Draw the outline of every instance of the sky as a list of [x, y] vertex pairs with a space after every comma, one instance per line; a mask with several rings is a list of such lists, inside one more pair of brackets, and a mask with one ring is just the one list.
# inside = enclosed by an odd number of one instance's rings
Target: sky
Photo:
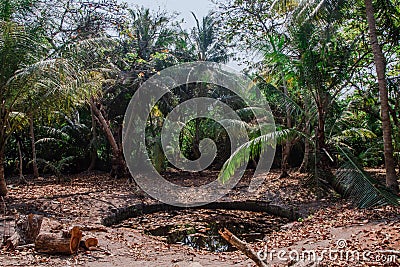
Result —
[[192, 10], [199, 19], [206, 15], [210, 11], [214, 5], [210, 0], [125, 0], [129, 6], [136, 6], [134, 5], [143, 6], [149, 8], [153, 10], [157, 10], [160, 8], [169, 12], [176, 12], [180, 13], [179, 19], [183, 18], [185, 20], [185, 24], [181, 25], [186, 29], [190, 29], [195, 26], [195, 21], [191, 13]]
[[[133, 7], [137, 5], [152, 9], [153, 10], [159, 10], [157, 9], [165, 10], [169, 12], [176, 12], [180, 13], [178, 20], [183, 18], [185, 22], [182, 26], [185, 29], [191, 29], [197, 25], [191, 13], [191, 11], [195, 13], [196, 17], [200, 20], [216, 5], [209, 0], [120, 0], [120, 2], [127, 2], [130, 7]], [[241, 65], [237, 62], [232, 60], [226, 64], [240, 72], [245, 66]]]

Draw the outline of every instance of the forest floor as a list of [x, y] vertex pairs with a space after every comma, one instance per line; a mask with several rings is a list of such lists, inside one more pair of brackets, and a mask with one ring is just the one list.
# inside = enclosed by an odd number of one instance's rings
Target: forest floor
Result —
[[[311, 191], [305, 176], [297, 173], [291, 173], [290, 177], [280, 179], [278, 172], [269, 172], [261, 189], [254, 193], [248, 193], [247, 186], [252, 173], [246, 173], [244, 178], [223, 200], [262, 200], [296, 209], [304, 216], [296, 222], [256, 212], [230, 211], [185, 210], [177, 212], [162, 212], [130, 219], [111, 227], [101, 226], [101, 219], [116, 209], [139, 203], [155, 203], [126, 181], [113, 179], [108, 174], [96, 173], [68, 176], [66, 181], [57, 184], [55, 177], [40, 178], [29, 181], [30, 185], [19, 185], [11, 180], [9, 194], [5, 199], [7, 208], [0, 217], [0, 236], [12, 234], [16, 214], [40, 213], [44, 215], [42, 231], [53, 232], [75, 225], [86, 227], [86, 234], [92, 235], [99, 239], [99, 249], [94, 251], [81, 251], [75, 256], [52, 256], [35, 252], [31, 247], [11, 252], [0, 249], [0, 266], [7, 266], [141, 266], [255, 266], [252, 261], [238, 251], [213, 252], [198, 248], [179, 244], [167, 244], [164, 238], [145, 234], [150, 230], [172, 224], [181, 225], [198, 223], [204, 220], [223, 222], [229, 220], [237, 221], [244, 233], [250, 225], [245, 222], [250, 221], [264, 228], [263, 236], [250, 243], [254, 251], [262, 251], [271, 265], [275, 266], [400, 266], [400, 208], [384, 207], [365, 210], [359, 209], [333, 195], [329, 195], [317, 200], [316, 192]], [[211, 171], [196, 176], [186, 173], [169, 172], [165, 176], [172, 182], [187, 186], [194, 186], [215, 179], [215, 173]], [[312, 253], [323, 260], [318, 265]], [[380, 170], [370, 170], [378, 175]]]

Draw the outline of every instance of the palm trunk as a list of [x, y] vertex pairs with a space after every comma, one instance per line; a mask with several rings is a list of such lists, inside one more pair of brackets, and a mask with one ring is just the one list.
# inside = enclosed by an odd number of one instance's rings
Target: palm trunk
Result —
[[2, 197], [6, 196], [8, 191], [7, 188], [5, 180], [4, 163], [5, 156], [4, 153], [4, 148], [1, 148], [0, 151], [0, 197]]
[[[283, 145], [281, 166], [282, 172], [280, 176], [282, 178], [287, 177], [289, 176], [288, 172], [289, 166], [288, 161], [292, 145], [291, 141], [286, 140], [285, 144]], [[286, 105], [286, 126], [288, 129], [292, 128], [292, 124], [291, 115], [289, 108], [289, 105]], [[289, 98], [289, 93], [286, 82], [283, 71], [281, 74], [283, 85], [284, 95]]]
[[331, 170], [331, 162], [329, 157], [326, 143], [325, 132], [325, 110], [324, 105], [325, 101], [321, 101], [321, 106], [318, 107], [318, 125], [316, 131], [316, 163], [317, 179], [318, 179], [317, 183], [319, 184], [320, 179], [327, 182], [328, 184], [333, 185], [334, 179], [333, 174]]
[[310, 151], [310, 144], [308, 140], [309, 139], [305, 139], [304, 144], [304, 153], [303, 160], [300, 167], [299, 168], [299, 172], [302, 173], [306, 173], [308, 168], [309, 159]]
[[88, 172], [92, 171], [95, 167], [97, 159], [97, 150], [96, 145], [97, 137], [96, 124], [95, 115], [92, 108], [90, 108], [91, 114], [92, 132], [92, 146], [90, 154], [91, 161], [89, 166], [87, 170]]
[[195, 132], [193, 140], [192, 153], [194, 156], [196, 160], [201, 157], [199, 148], [200, 136], [200, 121], [197, 117], [197, 119], [195, 119]]
[[32, 152], [32, 160], [33, 174], [35, 178], [38, 178], [39, 176], [38, 168], [37, 163], [36, 147], [35, 143], [34, 124], [33, 116], [31, 115], [29, 119], [30, 129], [30, 133]]
[[317, 151], [319, 154], [320, 158], [319, 162], [320, 162], [322, 168], [324, 169], [329, 166], [328, 158], [326, 154], [325, 130], [325, 121], [324, 112], [322, 108], [318, 108], [318, 119], [317, 136], [316, 134], [317, 140]]
[[[305, 138], [304, 143], [304, 154], [302, 162], [298, 170], [301, 173], [305, 173], [308, 171], [309, 167], [310, 147], [310, 143], [308, 138]], [[307, 136], [310, 136], [311, 134], [311, 117], [308, 111], [308, 106], [306, 102], [304, 104], [305, 115], [307, 119], [308, 118], [305, 124], [305, 126], [304, 131]]]
[[18, 139], [20, 138], [16, 138], [19, 157], [19, 177], [20, 183], [24, 183], [25, 181], [25, 179], [23, 173], [23, 158], [21, 144], [21, 140]]
[[397, 193], [399, 192], [399, 185], [396, 174], [395, 167], [395, 162], [393, 152], [393, 147], [391, 131], [391, 123], [389, 113], [388, 92], [386, 80], [386, 73], [385, 59], [381, 48], [378, 41], [376, 28], [376, 24], [372, 2], [372, 0], [365, 0], [366, 9], [366, 13], [369, 31], [371, 47], [373, 52], [376, 71], [378, 79], [378, 83], [381, 106], [382, 127], [384, 146], [384, 153], [386, 173], [386, 186], [390, 189]]
[[109, 124], [104, 117], [102, 113], [96, 106], [93, 100], [91, 102], [90, 100], [90, 105], [98, 121], [102, 127], [106, 135], [106, 137], [110, 144], [113, 157], [111, 161], [112, 161], [112, 175], [114, 175], [118, 177], [126, 176], [127, 174], [126, 166], [122, 153], [121, 149], [119, 148], [117, 143], [111, 130]]

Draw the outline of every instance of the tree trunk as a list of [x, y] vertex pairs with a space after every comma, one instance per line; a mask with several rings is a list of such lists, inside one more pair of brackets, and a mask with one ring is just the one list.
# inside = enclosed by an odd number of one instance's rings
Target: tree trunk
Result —
[[34, 119], [32, 115], [29, 118], [30, 129], [30, 133], [32, 152], [32, 160], [33, 174], [35, 178], [38, 178], [39, 176], [38, 168], [37, 163], [36, 147], [35, 143], [34, 124]]
[[92, 140], [90, 156], [91, 160], [90, 164], [87, 170], [88, 172], [92, 171], [95, 167], [97, 159], [97, 150], [96, 146], [97, 138], [96, 123], [95, 116], [94, 112], [92, 108], [90, 108], [91, 114], [92, 133]]
[[53, 254], [63, 254], [68, 255], [72, 254], [70, 248], [70, 239], [61, 237], [57, 234], [53, 233], [40, 233], [35, 242], [35, 247], [36, 251], [44, 253]]
[[6, 196], [8, 191], [7, 188], [5, 180], [4, 163], [5, 156], [4, 152], [4, 148], [0, 148], [0, 197], [2, 197]]
[[310, 144], [307, 138], [306, 138], [304, 142], [304, 155], [303, 160], [300, 167], [299, 168], [299, 172], [302, 173], [306, 173], [308, 168], [309, 157], [310, 153]]
[[10, 238], [6, 240], [6, 248], [9, 250], [14, 250], [18, 245], [22, 245], [31, 244], [35, 242], [35, 240], [39, 233], [41, 228], [43, 217], [42, 215], [29, 214], [28, 216], [23, 215], [17, 220], [15, 228], [15, 233]]
[[395, 162], [393, 152], [393, 147], [391, 131], [391, 123], [389, 113], [388, 92], [385, 71], [386, 73], [385, 59], [377, 38], [376, 24], [372, 0], [365, 0], [366, 9], [366, 13], [369, 31], [371, 47], [373, 52], [375, 65], [378, 81], [379, 92], [381, 103], [381, 108], [382, 126], [384, 146], [384, 153], [386, 173], [386, 186], [395, 193], [399, 193], [399, 185], [396, 174], [395, 167]]
[[23, 173], [23, 158], [21, 145], [21, 141], [17, 136], [16, 139], [17, 145], [19, 157], [19, 182], [22, 183], [26, 182]]
[[122, 177], [127, 175], [127, 173], [126, 164], [121, 150], [118, 146], [118, 145], [110, 128], [109, 124], [104, 117], [102, 113], [97, 107], [95, 104], [93, 98], [90, 102], [90, 105], [98, 121], [102, 127], [106, 135], [107, 140], [108, 140], [111, 147], [112, 153], [113, 156], [111, 161], [112, 167], [112, 175], [114, 175], [117, 177]]
[[[282, 155], [282, 160], [281, 164], [282, 172], [280, 176], [282, 178], [287, 177], [289, 176], [288, 172], [289, 166], [288, 161], [290, 153], [292, 147], [292, 143], [288, 140], [287, 139], [283, 146]], [[286, 126], [288, 129], [292, 128], [292, 123], [290, 109], [290, 107], [287, 103], [286, 108]], [[281, 70], [281, 76], [282, 78], [284, 95], [289, 98], [289, 93], [284, 75], [284, 74]]]
[[[325, 135], [325, 112], [324, 105], [325, 101], [318, 100], [320, 101], [318, 108], [318, 125], [316, 128], [316, 149], [315, 176], [316, 186], [320, 189], [321, 182], [328, 184], [336, 190], [337, 189], [334, 184], [334, 176], [331, 170], [331, 161], [328, 152], [326, 144]], [[318, 189], [317, 194], [318, 198], [322, 197], [321, 191]]]

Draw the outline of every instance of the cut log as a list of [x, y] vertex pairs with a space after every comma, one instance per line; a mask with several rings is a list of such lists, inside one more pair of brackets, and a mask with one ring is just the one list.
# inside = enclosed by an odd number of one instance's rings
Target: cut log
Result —
[[88, 250], [90, 250], [90, 248], [95, 247], [98, 245], [98, 239], [94, 237], [90, 236], [84, 236], [80, 243], [80, 246]]
[[23, 215], [17, 220], [15, 228], [15, 233], [9, 238], [5, 242], [5, 246], [7, 250], [14, 250], [17, 246], [29, 244], [34, 243], [36, 238], [39, 234], [43, 219], [43, 216], [39, 215], [30, 214], [26, 216]]
[[267, 267], [267, 264], [258, 257], [257, 253], [253, 251], [251, 247], [245, 242], [241, 240], [238, 238], [228, 230], [224, 229], [223, 231], [219, 229], [219, 234], [229, 243], [245, 254], [246, 256], [255, 262], [257, 266], [262, 267]]
[[79, 247], [80, 242], [82, 238], [82, 232], [78, 226], [76, 226], [72, 228], [71, 232], [70, 247], [71, 253], [76, 253]]
[[70, 255], [72, 254], [70, 244], [70, 238], [66, 238], [62, 237], [58, 234], [52, 233], [40, 233], [37, 238], [35, 242], [35, 250], [39, 252], [51, 254], [63, 254]]
[[74, 226], [68, 233], [69, 234], [62, 233], [62, 235], [50, 233], [40, 233], [36, 239], [35, 243], [35, 247], [36, 251], [51, 254], [66, 254], [68, 255], [76, 253], [78, 250], [80, 242], [82, 238], [82, 232], [78, 226]]

